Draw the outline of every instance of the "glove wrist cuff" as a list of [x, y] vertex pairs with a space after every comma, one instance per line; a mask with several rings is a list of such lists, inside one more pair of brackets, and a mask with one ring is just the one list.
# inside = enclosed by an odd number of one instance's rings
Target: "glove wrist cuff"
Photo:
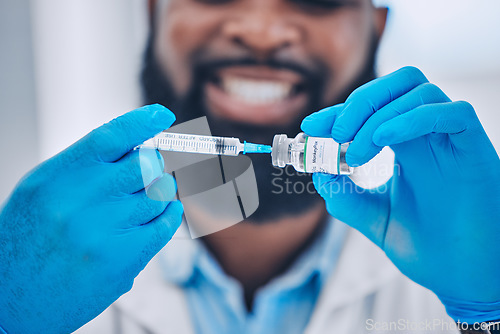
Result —
[[444, 305], [449, 316], [458, 323], [470, 323], [489, 322], [494, 321], [491, 319], [500, 319], [500, 301], [488, 303], [489, 302], [473, 302], [463, 301], [445, 297], [438, 297]]

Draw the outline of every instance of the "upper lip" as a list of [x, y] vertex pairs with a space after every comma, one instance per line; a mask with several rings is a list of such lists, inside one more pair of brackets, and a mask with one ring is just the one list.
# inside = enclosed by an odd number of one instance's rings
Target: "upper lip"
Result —
[[219, 76], [225, 75], [233, 77], [238, 77], [256, 80], [269, 81], [282, 81], [287, 82], [294, 85], [297, 85], [303, 82], [302, 76], [293, 71], [289, 70], [271, 68], [266, 66], [234, 66], [230, 67], [226, 67], [219, 70], [216, 75]]
[[212, 55], [203, 57], [198, 59], [195, 71], [201, 76], [215, 83], [219, 83], [220, 75], [227, 73], [233, 73], [239, 77], [257, 80], [282, 81], [287, 81], [296, 86], [303, 88], [311, 87], [322, 80], [323, 71], [317, 63], [305, 60], [293, 60], [288, 57], [278, 55], [274, 58], [270, 58], [262, 61], [257, 61], [254, 57], [242, 55], [239, 57], [215, 57]]

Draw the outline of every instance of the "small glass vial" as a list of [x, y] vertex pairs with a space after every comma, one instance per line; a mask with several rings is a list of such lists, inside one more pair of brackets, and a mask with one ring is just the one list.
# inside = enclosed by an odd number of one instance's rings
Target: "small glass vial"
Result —
[[322, 173], [346, 175], [350, 175], [354, 169], [347, 165], [345, 156], [349, 143], [340, 144], [336, 142], [331, 138], [310, 137], [304, 133], [300, 133], [294, 138], [289, 138], [284, 134], [275, 135], [272, 147], [272, 165], [283, 168], [287, 165], [292, 165], [298, 172], [315, 173]]

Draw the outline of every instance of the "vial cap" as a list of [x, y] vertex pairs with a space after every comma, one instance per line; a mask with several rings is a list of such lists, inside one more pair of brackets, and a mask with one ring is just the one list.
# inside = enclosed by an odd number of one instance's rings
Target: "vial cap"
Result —
[[289, 147], [292, 140], [288, 138], [286, 134], [279, 134], [274, 136], [272, 147], [271, 158], [272, 156], [272, 162], [273, 166], [277, 166], [282, 168], [286, 166], [287, 163], [290, 163], [289, 158]]

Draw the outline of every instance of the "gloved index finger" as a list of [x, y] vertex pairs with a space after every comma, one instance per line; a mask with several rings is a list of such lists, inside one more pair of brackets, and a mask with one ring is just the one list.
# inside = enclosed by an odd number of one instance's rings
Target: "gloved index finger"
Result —
[[329, 137], [331, 132], [332, 127], [338, 114], [343, 110], [343, 104], [339, 104], [337, 105], [325, 108], [308, 116], [304, 118], [301, 124], [301, 129], [307, 134], [311, 136], [324, 137]]
[[421, 71], [413, 67], [405, 67], [397, 71], [383, 77], [378, 78], [358, 88], [349, 96], [344, 105], [344, 109], [337, 117], [331, 131], [331, 135], [337, 142], [342, 143], [351, 141], [362, 126], [371, 115], [381, 108], [420, 85], [428, 81]]
[[73, 150], [76, 150], [75, 154], [83, 154], [100, 161], [107, 162], [115, 162], [135, 147], [164, 130], [170, 127], [176, 119], [174, 114], [164, 106], [157, 104], [140, 107], [113, 120], [94, 130], [74, 145]]

